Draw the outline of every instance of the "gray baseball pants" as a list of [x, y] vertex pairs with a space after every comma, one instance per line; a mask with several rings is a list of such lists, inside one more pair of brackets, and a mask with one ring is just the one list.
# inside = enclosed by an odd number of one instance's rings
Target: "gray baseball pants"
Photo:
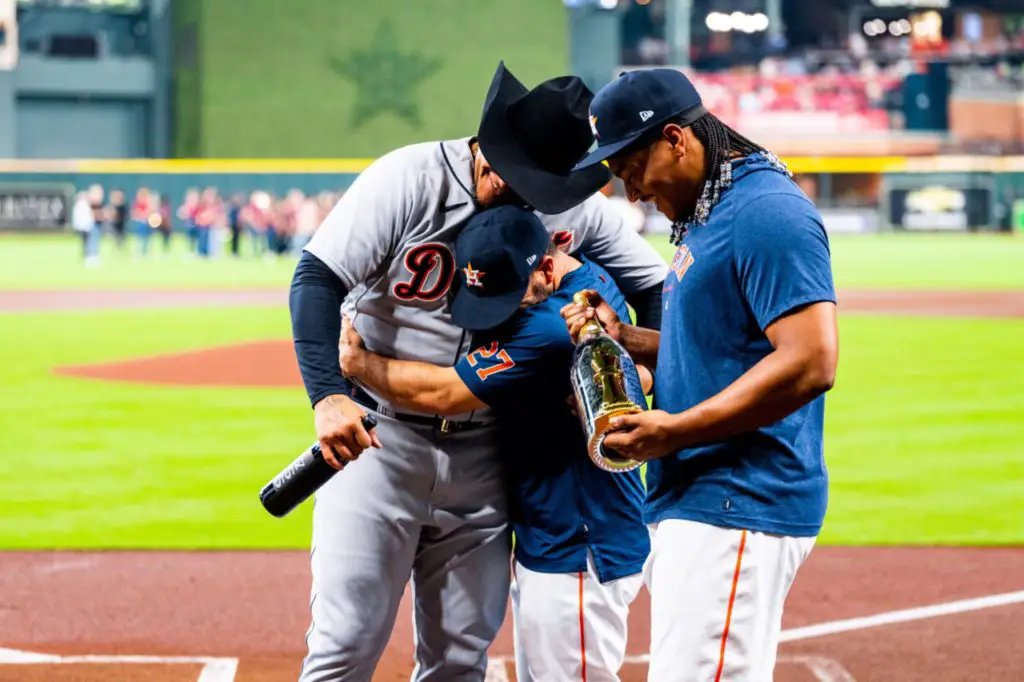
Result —
[[483, 682], [485, 675], [488, 649], [504, 619], [509, 590], [511, 531], [507, 518], [506, 493], [498, 460], [497, 431], [493, 426], [443, 436], [430, 427], [408, 424], [379, 415], [378, 435], [384, 448], [367, 450], [317, 492], [313, 514], [311, 624], [299, 682], [369, 682], [391, 634], [401, 597], [411, 574], [414, 602], [415, 663], [413, 682]]

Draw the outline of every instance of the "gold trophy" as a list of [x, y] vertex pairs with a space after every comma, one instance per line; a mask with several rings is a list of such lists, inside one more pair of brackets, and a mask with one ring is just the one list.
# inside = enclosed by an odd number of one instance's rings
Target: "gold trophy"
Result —
[[[588, 452], [592, 461], [603, 470], [615, 473], [628, 472], [640, 466], [641, 462], [620, 456], [612, 451], [606, 451], [602, 444], [613, 417], [640, 412], [647, 409], [647, 403], [635, 364], [626, 350], [608, 335], [600, 323], [595, 319], [587, 322], [581, 330], [571, 365], [571, 380], [577, 405], [577, 409], [588, 443]], [[574, 302], [581, 305], [590, 305], [586, 295], [581, 292], [574, 295]]]

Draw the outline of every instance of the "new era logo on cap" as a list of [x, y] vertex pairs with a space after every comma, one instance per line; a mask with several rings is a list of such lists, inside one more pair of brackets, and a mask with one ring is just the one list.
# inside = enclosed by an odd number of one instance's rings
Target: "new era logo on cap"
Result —
[[527, 264], [531, 266], [535, 263], [537, 258], [536, 254], [533, 254], [526, 259]]
[[646, 110], [638, 112], [642, 122], [648, 121], [655, 113], [651, 110]]

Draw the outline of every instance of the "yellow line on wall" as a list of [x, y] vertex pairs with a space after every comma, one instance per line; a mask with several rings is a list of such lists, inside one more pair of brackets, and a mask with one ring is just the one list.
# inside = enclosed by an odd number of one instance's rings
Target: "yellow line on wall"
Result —
[[[108, 159], [30, 160], [0, 160], [0, 173], [83, 174], [189, 174], [358, 174], [374, 161], [370, 157], [344, 159]], [[950, 156], [927, 157], [787, 157], [783, 159], [794, 173], [870, 174], [893, 173], [960, 172], [1024, 172], [1024, 157]]]

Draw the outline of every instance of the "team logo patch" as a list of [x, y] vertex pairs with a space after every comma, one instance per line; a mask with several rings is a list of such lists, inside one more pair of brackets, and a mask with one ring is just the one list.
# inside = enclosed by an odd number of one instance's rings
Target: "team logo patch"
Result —
[[418, 301], [431, 302], [439, 300], [446, 295], [456, 271], [456, 263], [450, 248], [442, 243], [431, 242], [414, 246], [406, 252], [403, 262], [406, 273], [400, 273], [392, 288], [392, 294], [396, 299], [406, 302]]
[[686, 272], [694, 262], [694, 257], [687, 245], [680, 245], [675, 254], [670, 268], [672, 272], [676, 274], [678, 280], [681, 280]]
[[466, 285], [476, 287], [483, 288], [482, 279], [486, 273], [482, 271], [473, 269], [472, 264], [467, 262], [467, 267], [463, 268], [463, 272], [466, 278]]
[[553, 234], [552, 239], [553, 244], [560, 250], [565, 253], [571, 253], [574, 240], [574, 234], [570, 231], [560, 231]]
[[598, 118], [595, 116], [591, 115], [589, 119], [591, 128], [595, 139], [599, 139], [599, 136], [597, 128], [597, 124]]

